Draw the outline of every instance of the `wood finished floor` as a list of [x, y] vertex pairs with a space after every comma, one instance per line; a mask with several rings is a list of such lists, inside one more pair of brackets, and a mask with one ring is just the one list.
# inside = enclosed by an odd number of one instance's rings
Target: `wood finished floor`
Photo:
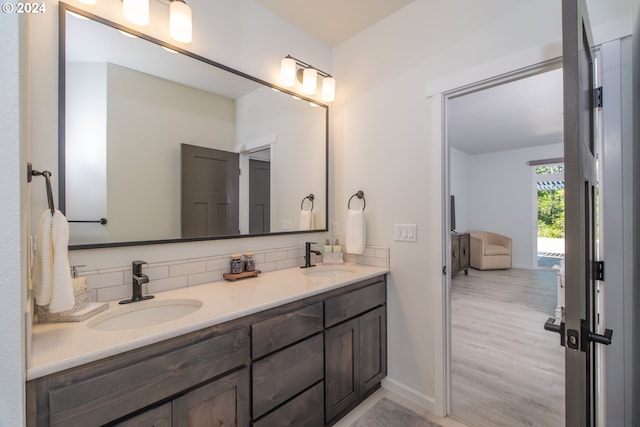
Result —
[[556, 273], [550, 271], [512, 269], [508, 270], [482, 271], [470, 269], [467, 277], [462, 271], [452, 278], [452, 416], [471, 427], [534, 426], [549, 427], [564, 426], [564, 348], [559, 345], [559, 335], [543, 330], [545, 319], [554, 316], [556, 301]]

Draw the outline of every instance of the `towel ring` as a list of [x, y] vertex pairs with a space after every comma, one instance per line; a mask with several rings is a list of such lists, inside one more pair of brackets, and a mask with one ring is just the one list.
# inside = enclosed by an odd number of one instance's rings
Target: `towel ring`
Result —
[[363, 205], [364, 203], [362, 210], [364, 211], [366, 207], [366, 200], [364, 197], [364, 192], [361, 190], [359, 190], [349, 198], [348, 205], [348, 209], [350, 209], [350, 205], [351, 201], [354, 197], [358, 197], [356, 198], [363, 200]]
[[32, 182], [32, 176], [42, 176], [45, 178], [45, 182], [47, 197], [48, 206], [51, 212], [52, 217], [55, 213], [55, 206], [52, 188], [51, 185], [51, 172], [47, 170], [41, 171], [34, 170], [31, 163], [27, 161], [27, 179], [28, 183]]
[[315, 197], [313, 193], [310, 194], [302, 199], [301, 204], [301, 210], [304, 210], [303, 206], [305, 200], [309, 199], [311, 203], [311, 209], [309, 210], [313, 211], [314, 205], [314, 199]]

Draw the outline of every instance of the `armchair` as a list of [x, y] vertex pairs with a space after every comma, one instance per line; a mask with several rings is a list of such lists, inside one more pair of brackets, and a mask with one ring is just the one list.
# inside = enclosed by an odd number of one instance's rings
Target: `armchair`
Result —
[[470, 263], [471, 267], [481, 270], [500, 269], [510, 269], [512, 266], [512, 239], [508, 237], [495, 233], [479, 231], [472, 231], [470, 234], [471, 238], [470, 249]]

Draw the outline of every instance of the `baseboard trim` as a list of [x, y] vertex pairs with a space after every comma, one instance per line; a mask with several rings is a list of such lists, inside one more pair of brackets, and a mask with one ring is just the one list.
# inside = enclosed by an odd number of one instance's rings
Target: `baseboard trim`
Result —
[[382, 387], [387, 390], [398, 395], [414, 404], [431, 412], [435, 412], [435, 399], [432, 397], [419, 392], [393, 379], [387, 377], [382, 380]]

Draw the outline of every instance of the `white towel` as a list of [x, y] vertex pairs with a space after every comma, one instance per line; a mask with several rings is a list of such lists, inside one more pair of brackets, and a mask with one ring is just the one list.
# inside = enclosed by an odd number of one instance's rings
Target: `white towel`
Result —
[[348, 211], [346, 223], [346, 252], [352, 254], [363, 254], [366, 244], [366, 225], [365, 221], [364, 210], [357, 210], [349, 209]]
[[300, 214], [299, 229], [302, 230], [308, 230], [312, 229], [312, 211], [310, 210], [301, 210]]
[[55, 313], [72, 309], [75, 302], [68, 255], [69, 228], [67, 220], [61, 212], [57, 210], [51, 216], [51, 211], [47, 210], [41, 216], [38, 229], [36, 253], [34, 262], [33, 281], [33, 290], [36, 304], [43, 306], [49, 305], [49, 312]]

